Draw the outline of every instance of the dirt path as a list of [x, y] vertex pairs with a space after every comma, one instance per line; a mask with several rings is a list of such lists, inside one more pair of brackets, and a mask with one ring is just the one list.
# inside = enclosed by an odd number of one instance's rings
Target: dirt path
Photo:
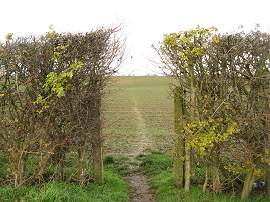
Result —
[[144, 120], [140, 111], [138, 108], [137, 100], [133, 97], [134, 103], [134, 111], [138, 120], [138, 136], [136, 142], [136, 150], [134, 150], [132, 155], [135, 157], [139, 155], [140, 154], [144, 153], [146, 149], [150, 148], [151, 144], [151, 140], [150, 140], [149, 136], [146, 135], [146, 126]]
[[[150, 147], [151, 143], [149, 139], [149, 135], [147, 138], [146, 131], [146, 126], [140, 111], [138, 108], [137, 100], [133, 97], [134, 105], [134, 111], [138, 120], [138, 136], [136, 142], [136, 146], [132, 153], [130, 157], [131, 161], [130, 168], [134, 170], [139, 166], [139, 161], [135, 158], [140, 154], [146, 153], [145, 152], [145, 150]], [[136, 172], [127, 177], [131, 187], [131, 202], [155, 202], [154, 197], [152, 193], [150, 192], [150, 188], [147, 182], [147, 177], [140, 173]]]

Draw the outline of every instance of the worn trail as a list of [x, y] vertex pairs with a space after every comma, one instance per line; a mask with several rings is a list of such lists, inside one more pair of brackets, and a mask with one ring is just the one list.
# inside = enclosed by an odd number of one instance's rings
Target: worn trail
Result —
[[[141, 173], [135, 172], [126, 178], [128, 179], [131, 189], [131, 202], [155, 202], [154, 197], [150, 190], [150, 188], [147, 182], [147, 177]], [[142, 154], [147, 150], [145, 149], [149, 148], [151, 143], [149, 139], [149, 135], [147, 138], [146, 131], [146, 126], [144, 120], [140, 111], [138, 108], [137, 100], [133, 96], [134, 106], [134, 111], [136, 115], [138, 122], [138, 136], [136, 142], [136, 147], [134, 147], [134, 150], [130, 157], [131, 159], [130, 169], [131, 169], [135, 170], [138, 165], [139, 161], [135, 158], [140, 154]]]

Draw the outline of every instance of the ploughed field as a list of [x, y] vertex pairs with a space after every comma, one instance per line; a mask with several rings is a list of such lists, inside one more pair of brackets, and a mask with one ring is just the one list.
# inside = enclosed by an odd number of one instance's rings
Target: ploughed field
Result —
[[139, 144], [146, 144], [143, 148], [152, 151], [170, 151], [171, 147], [173, 128], [173, 98], [170, 87], [170, 83], [172, 83], [172, 79], [166, 77], [150, 76], [125, 76], [121, 77], [115, 77], [112, 79], [113, 83], [107, 90], [106, 88], [107, 94], [103, 104], [103, 124], [104, 150], [105, 154], [118, 155], [128, 155], [135, 152]]

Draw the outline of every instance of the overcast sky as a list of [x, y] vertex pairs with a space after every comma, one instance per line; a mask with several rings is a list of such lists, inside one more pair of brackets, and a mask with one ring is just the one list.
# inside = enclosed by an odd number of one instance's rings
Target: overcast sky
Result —
[[153, 74], [157, 71], [148, 59], [154, 54], [151, 45], [163, 40], [162, 39], [164, 33], [177, 32], [181, 30], [194, 28], [198, 25], [205, 27], [215, 26], [222, 32], [227, 32], [236, 31], [241, 24], [247, 30], [254, 28], [255, 24], [259, 23], [264, 31], [270, 31], [270, 0], [0, 0], [0, 19], [1, 26], [0, 38], [2, 41], [7, 33], [13, 33], [17, 36], [32, 34], [41, 34], [47, 32], [50, 25], [54, 25], [56, 30], [60, 32], [69, 32], [88, 31], [96, 27], [104, 26], [109, 27], [120, 23], [124, 24], [124, 33], [127, 38], [127, 48], [129, 56], [122, 66], [120, 73], [125, 75], [132, 74], [138, 75]]

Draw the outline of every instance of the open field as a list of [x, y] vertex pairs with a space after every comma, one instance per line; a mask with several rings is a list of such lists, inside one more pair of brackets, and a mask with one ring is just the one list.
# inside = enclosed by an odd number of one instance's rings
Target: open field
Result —
[[[107, 89], [109, 96], [105, 99], [103, 104], [104, 118], [104, 131], [103, 129], [105, 157], [111, 157], [112, 167], [115, 172], [125, 174], [130, 186], [130, 202], [144, 201], [153, 202], [155, 197], [149, 187], [146, 176], [138, 171], [141, 162], [137, 157], [151, 151], [162, 151], [171, 152], [171, 145], [173, 129], [173, 98], [170, 93], [169, 84], [173, 81], [165, 77], [136, 77], [113, 77], [114, 84]], [[124, 159], [117, 163], [119, 157]]]
[[[115, 77], [113, 86], [108, 89], [109, 93], [104, 102], [104, 123], [105, 153], [108, 154], [120, 154], [127, 155], [134, 152], [140, 143], [145, 144], [144, 149], [150, 150], [169, 151], [171, 147], [171, 137], [173, 130], [173, 98], [169, 86], [172, 81], [170, 78], [164, 77], [148, 77], [129, 76], [125, 77]], [[138, 151], [139, 155], [142, 151]]]

